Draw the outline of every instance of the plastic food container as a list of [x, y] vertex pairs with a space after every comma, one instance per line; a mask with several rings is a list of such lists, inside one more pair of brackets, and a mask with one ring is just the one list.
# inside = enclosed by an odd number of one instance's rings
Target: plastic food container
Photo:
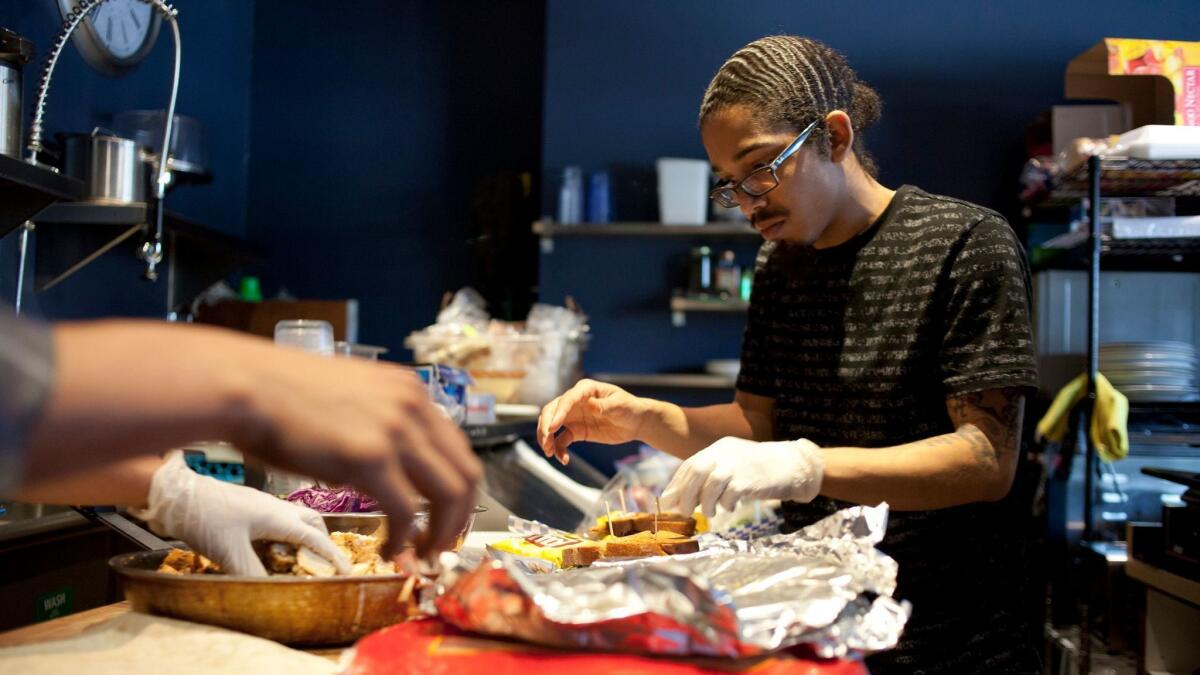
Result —
[[475, 383], [473, 391], [494, 394], [498, 404], [516, 403], [542, 405], [567, 389], [579, 379], [581, 355], [587, 344], [587, 334], [479, 334], [468, 336], [439, 335], [420, 332], [409, 335], [404, 345], [412, 350], [416, 362], [448, 365], [468, 370]]

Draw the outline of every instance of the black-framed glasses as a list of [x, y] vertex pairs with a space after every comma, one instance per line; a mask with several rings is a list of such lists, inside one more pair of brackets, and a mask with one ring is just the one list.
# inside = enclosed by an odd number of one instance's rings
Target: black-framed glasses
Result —
[[762, 196], [778, 186], [779, 180], [776, 172], [781, 164], [798, 151], [817, 126], [820, 120], [814, 121], [803, 130], [796, 137], [770, 164], [757, 168], [738, 183], [728, 182], [717, 185], [710, 193], [710, 199], [727, 208], [734, 208], [738, 206], [736, 194], [739, 190], [745, 194], [754, 197]]

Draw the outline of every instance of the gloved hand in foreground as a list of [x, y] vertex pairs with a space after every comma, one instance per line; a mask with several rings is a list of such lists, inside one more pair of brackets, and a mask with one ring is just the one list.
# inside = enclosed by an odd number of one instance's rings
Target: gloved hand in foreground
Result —
[[350, 574], [350, 564], [330, 540], [321, 516], [315, 511], [277, 498], [252, 488], [225, 483], [193, 472], [186, 464], [180, 452], [172, 452], [153, 476], [146, 509], [130, 509], [132, 514], [148, 523], [153, 533], [184, 540], [195, 550], [216, 562], [230, 575], [267, 577], [266, 571], [251, 545], [252, 540], [270, 540], [304, 546], [331, 562], [340, 574]]
[[661, 510], [690, 514], [699, 506], [706, 517], [713, 517], [718, 504], [731, 511], [741, 499], [776, 499], [809, 502], [820, 493], [824, 464], [819, 446], [805, 439], [775, 442], [759, 442], [733, 437], [725, 437], [687, 459], [678, 469], [660, 498]]

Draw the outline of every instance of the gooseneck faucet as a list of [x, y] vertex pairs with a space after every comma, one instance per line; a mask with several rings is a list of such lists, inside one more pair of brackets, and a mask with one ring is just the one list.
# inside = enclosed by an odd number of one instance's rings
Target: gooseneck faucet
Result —
[[[142, 244], [137, 255], [147, 264], [143, 277], [152, 282], [157, 279], [157, 266], [163, 261], [163, 224], [164, 212], [163, 201], [171, 179], [168, 166], [180, 75], [181, 43], [176, 8], [163, 0], [139, 0], [159, 13], [171, 28], [174, 45], [174, 62], [171, 92], [165, 118], [162, 144], [153, 189], [155, 220], [155, 230]], [[60, 56], [71, 36], [88, 14], [108, 0], [81, 0], [67, 16], [50, 52], [38, 86], [30, 132], [27, 161], [38, 166], [38, 154], [43, 151], [44, 117], [52, 76]], [[17, 300], [18, 310], [22, 293], [28, 233], [34, 225], [27, 221], [21, 234]]]

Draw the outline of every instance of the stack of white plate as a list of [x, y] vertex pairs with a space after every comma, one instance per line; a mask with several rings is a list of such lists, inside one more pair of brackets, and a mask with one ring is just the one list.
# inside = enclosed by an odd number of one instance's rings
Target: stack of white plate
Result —
[[1197, 373], [1200, 369], [1200, 359], [1194, 346], [1183, 342], [1162, 341], [1144, 342], [1112, 343], [1100, 345], [1099, 362], [1100, 370], [1115, 388], [1134, 401], [1189, 401], [1200, 400], [1200, 388], [1197, 383]]

